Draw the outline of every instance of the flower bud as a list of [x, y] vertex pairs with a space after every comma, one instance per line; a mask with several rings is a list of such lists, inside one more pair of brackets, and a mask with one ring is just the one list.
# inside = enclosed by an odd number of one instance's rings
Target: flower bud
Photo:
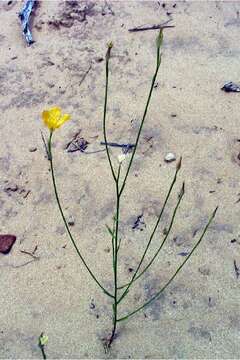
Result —
[[120, 165], [126, 158], [126, 155], [125, 154], [122, 154], [118, 155], [118, 161]]

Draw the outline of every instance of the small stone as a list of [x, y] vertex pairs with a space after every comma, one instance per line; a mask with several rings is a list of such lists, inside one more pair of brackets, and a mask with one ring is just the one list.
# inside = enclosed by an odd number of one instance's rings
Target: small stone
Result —
[[209, 307], [213, 307], [216, 306], [216, 302], [215, 299], [211, 298], [213, 297], [208, 297], [208, 305]]
[[75, 222], [75, 220], [73, 216], [70, 216], [68, 220], [68, 225], [70, 226], [74, 226]]
[[173, 153], [168, 153], [165, 157], [165, 159], [164, 157], [165, 162], [171, 162], [176, 160], [176, 155]]
[[96, 306], [93, 300], [92, 300], [90, 304], [90, 309], [92, 310], [96, 308]]
[[30, 147], [29, 150], [29, 152], [35, 152], [37, 149], [37, 147]]
[[227, 83], [220, 89], [226, 92], [240, 92], [240, 86], [238, 84], [231, 82], [229, 82]]
[[[168, 231], [169, 230], [165, 227], [163, 230], [163, 235], [167, 235]], [[174, 239], [173, 239], [174, 241], [176, 240]]]
[[0, 252], [4, 254], [8, 254], [10, 251], [12, 247], [16, 240], [16, 236], [15, 235], [3, 234], [5, 235], [0, 235]]
[[98, 64], [99, 63], [103, 61], [104, 60], [103, 57], [96, 57], [95, 60]]

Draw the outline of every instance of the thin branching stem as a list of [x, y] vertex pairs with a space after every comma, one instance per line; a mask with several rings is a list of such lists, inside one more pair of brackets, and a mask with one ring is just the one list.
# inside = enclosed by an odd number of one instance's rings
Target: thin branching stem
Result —
[[164, 287], [159, 290], [153, 297], [144, 304], [138, 308], [127, 315], [122, 317], [122, 318], [117, 319], [118, 322], [128, 319], [131, 315], [132, 316], [144, 308], [145, 308], [158, 298], [161, 293], [169, 286], [176, 276], [186, 263], [194, 252], [201, 242], [207, 230], [214, 218], [216, 214], [218, 207], [213, 211], [213, 212], [209, 219], [209, 220], [202, 233], [199, 239], [189, 254], [173, 275], [169, 280], [164, 286]]
[[120, 199], [121, 195], [119, 193], [119, 182], [121, 171], [121, 162], [118, 168], [117, 175], [115, 174], [111, 160], [109, 152], [107, 140], [106, 135], [106, 120], [107, 106], [108, 86], [109, 64], [110, 55], [112, 44], [110, 44], [107, 51], [106, 56], [106, 71], [105, 94], [104, 111], [103, 126], [104, 138], [108, 160], [116, 186], [116, 207], [115, 226], [114, 233], [112, 239], [113, 264], [114, 291], [114, 297], [113, 295], [114, 300], [113, 305], [113, 326], [111, 336], [107, 345], [109, 349], [115, 337], [116, 329], [117, 325], [118, 307], [118, 252], [120, 244], [118, 239], [119, 231], [120, 204]]
[[110, 339], [108, 343], [108, 347], [110, 347], [115, 335], [117, 323], [118, 305], [119, 301], [118, 300], [118, 253], [120, 246], [120, 242], [118, 239], [120, 208], [120, 201], [134, 157], [138, 145], [144, 122], [146, 117], [154, 86], [157, 75], [161, 62], [160, 49], [162, 42], [162, 31], [161, 29], [159, 35], [157, 39], [157, 63], [155, 72], [152, 81], [150, 90], [144, 112], [142, 120], [140, 125], [132, 155], [122, 184], [121, 186], [119, 185], [120, 181], [120, 175], [121, 165], [120, 163], [117, 175], [114, 172], [108, 148], [107, 144], [106, 133], [106, 118], [107, 106], [108, 84], [109, 62], [112, 44], [109, 45], [106, 55], [106, 73], [105, 96], [104, 111], [103, 124], [104, 138], [108, 160], [116, 186], [116, 224], [113, 248], [114, 254], [114, 261], [113, 265], [114, 273], [114, 292], [113, 315], [113, 326], [112, 333]]
[[138, 133], [136, 139], [135, 144], [128, 166], [122, 185], [120, 189], [120, 195], [121, 195], [126, 184], [126, 181], [128, 177], [133, 161], [138, 145], [140, 137], [149, 106], [152, 94], [152, 93], [156, 79], [161, 63], [161, 58], [160, 49], [162, 44], [163, 34], [163, 29], [161, 29], [159, 35], [157, 39], [157, 59], [156, 68], [152, 81], [149, 93], [141, 122]]
[[114, 268], [115, 256], [115, 251], [114, 247], [115, 247], [114, 241], [115, 235], [115, 217], [113, 221], [113, 225], [112, 240], [112, 263]]
[[93, 279], [97, 284], [104, 292], [107, 295], [112, 298], [114, 297], [113, 295], [108, 292], [98, 280], [89, 267], [86, 262], [84, 258], [78, 248], [69, 228], [67, 221], [62, 208], [58, 193], [55, 177], [53, 162], [52, 149], [52, 138], [53, 132], [51, 132], [50, 135], [48, 143], [48, 148], [51, 172], [53, 185], [54, 187], [54, 191], [59, 210], [61, 214], [66, 230], [75, 249], [77, 253], [84, 265], [87, 270]]
[[176, 215], [181, 202], [184, 195], [184, 185], [183, 185], [179, 198], [175, 207], [173, 213], [167, 232], [161, 244], [148, 264], [138, 275], [133, 281], [135, 281], [141, 277], [149, 268], [153, 263], [159, 254], [170, 233], [173, 226]]
[[138, 276], [137, 278], [137, 274], [143, 262], [147, 252], [149, 248], [156, 231], [158, 227], [164, 211], [172, 191], [177, 179], [177, 175], [180, 169], [180, 165], [179, 167], [178, 165], [173, 179], [166, 197], [156, 223], [150, 236], [150, 238], [146, 247], [139, 263], [129, 283], [118, 288], [121, 289], [127, 286], [127, 288], [119, 300], [119, 303], [125, 295], [125, 293], [136, 279], [141, 276]]

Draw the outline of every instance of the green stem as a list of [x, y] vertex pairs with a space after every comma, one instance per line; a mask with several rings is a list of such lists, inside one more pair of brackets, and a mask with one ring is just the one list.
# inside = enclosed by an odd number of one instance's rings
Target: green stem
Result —
[[90, 269], [82, 255], [79, 250], [72, 235], [68, 225], [67, 221], [63, 212], [59, 197], [56, 183], [54, 170], [53, 163], [52, 148], [51, 150], [53, 132], [51, 130], [48, 145], [48, 149], [50, 161], [51, 172], [55, 195], [58, 206], [60, 212], [66, 229], [72, 243], [77, 253], [84, 265], [87, 270], [93, 279], [97, 284], [104, 292], [106, 294], [112, 298], [115, 297], [111, 294], [104, 288]]
[[39, 345], [42, 355], [42, 356], [44, 360], [47, 359], [47, 358], [44, 347], [43, 345]]
[[131, 158], [130, 159], [129, 163], [120, 191], [120, 195], [121, 195], [125, 186], [127, 178], [129, 174], [136, 151], [138, 146], [139, 140], [142, 130], [147, 113], [151, 98], [153, 89], [160, 65], [161, 65], [161, 57], [160, 50], [162, 43], [163, 29], [161, 29], [159, 35], [157, 39], [157, 59], [156, 68], [152, 81], [149, 94], [142, 119], [139, 129], [136, 139]]
[[173, 180], [171, 184], [168, 192], [161, 210], [156, 223], [152, 232], [149, 240], [141, 259], [129, 283], [118, 288], [121, 289], [127, 286], [127, 288], [119, 300], [119, 302], [120, 302], [131, 285], [140, 275], [137, 277], [136, 277], [139, 270], [142, 264], [147, 252], [149, 248], [156, 231], [160, 222], [161, 218], [166, 206], [169, 198], [173, 189], [175, 183], [176, 183], [178, 171], [180, 170], [180, 166], [178, 166], [175, 173]]
[[200, 238], [191, 251], [184, 261], [178, 268], [177, 270], [170, 279], [161, 290], [160, 290], [149, 300], [144, 304], [132, 312], [125, 316], [119, 319], [117, 319], [117, 323], [118, 322], [128, 319], [131, 316], [135, 314], [152, 303], [153, 301], [157, 299], [162, 292], [169, 286], [176, 276], [186, 263], [193, 253], [197, 247], [198, 247], [202, 240], [207, 230], [214, 218], [216, 214], [218, 207], [217, 207], [212, 214], [207, 224], [204, 229], [202, 234]]
[[108, 46], [108, 48], [106, 56], [106, 75], [105, 94], [104, 106], [103, 123], [103, 131], [105, 146], [108, 160], [112, 174], [114, 181], [116, 182], [117, 180], [113, 167], [110, 155], [107, 139], [106, 130], [106, 117], [107, 109], [108, 91], [108, 81], [109, 67], [109, 63], [111, 48], [113, 46]]
[[113, 266], [114, 268], [115, 256], [115, 251], [114, 247], [115, 247], [114, 241], [115, 235], [115, 217], [114, 220], [113, 227], [112, 242], [112, 260]]
[[103, 122], [104, 138], [108, 159], [112, 173], [116, 186], [116, 195], [117, 199], [116, 208], [116, 225], [114, 241], [114, 293], [113, 316], [113, 325], [112, 334], [108, 344], [109, 348], [110, 347], [115, 335], [117, 323], [118, 297], [118, 278], [117, 274], [118, 268], [118, 252], [120, 244], [118, 241], [119, 217], [120, 211], [120, 200], [133, 160], [138, 144], [143, 125], [145, 120], [153, 89], [154, 85], [160, 65], [161, 61], [160, 56], [160, 49], [162, 42], [162, 28], [159, 34], [157, 46], [157, 64], [155, 73], [153, 77], [150, 91], [144, 113], [137, 136], [134, 149], [121, 187], [119, 189], [119, 183], [121, 163], [119, 167], [117, 177], [115, 174], [111, 161], [107, 144], [106, 133], [106, 115], [107, 105], [108, 83], [108, 74], [109, 70], [108, 65], [109, 65], [110, 53], [112, 45], [108, 47], [108, 50], [106, 56], [106, 79], [105, 94], [104, 115]]
[[118, 238], [119, 225], [120, 205], [119, 183], [121, 168], [121, 162], [119, 165], [117, 175], [115, 174], [110, 156], [107, 139], [106, 132], [106, 117], [107, 109], [108, 87], [109, 63], [110, 56], [112, 44], [110, 44], [107, 51], [106, 56], [106, 71], [105, 94], [104, 108], [103, 125], [103, 131], [106, 150], [107, 155], [113, 178], [115, 182], [116, 188], [116, 208], [115, 227], [114, 234], [112, 238], [113, 265], [114, 287], [114, 294], [113, 299], [114, 297], [113, 308], [113, 327], [110, 339], [108, 343], [108, 347], [110, 347], [114, 339], [116, 331], [117, 324], [118, 308], [118, 275], [117, 273], [118, 269], [118, 252], [120, 244], [119, 245]]
[[[113, 314], [113, 327], [111, 337], [109, 341], [108, 347], [110, 347], [114, 339], [116, 330], [117, 323], [118, 305], [118, 287], [117, 283], [118, 279], [117, 270], [118, 272], [118, 236], [119, 222], [120, 204], [119, 187], [119, 183], [118, 185], [120, 171], [119, 171], [116, 184], [116, 194], [117, 198], [116, 209], [116, 227], [114, 241], [115, 239], [114, 246], [114, 261], [113, 265], [114, 281], [114, 293]], [[120, 170], [120, 165], [119, 168]]]

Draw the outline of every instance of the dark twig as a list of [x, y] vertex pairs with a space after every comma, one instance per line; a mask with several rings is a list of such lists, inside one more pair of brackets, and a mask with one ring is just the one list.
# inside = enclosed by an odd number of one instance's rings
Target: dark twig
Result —
[[166, 25], [171, 21], [173, 20], [169, 19], [169, 20], [165, 22], [160, 24], [148, 25], [140, 25], [140, 26], [129, 29], [127, 30], [130, 32], [134, 32], [150, 30], [155, 30], [159, 29], [172, 28], [176, 26], [170, 25]]
[[[107, 144], [108, 146], [117, 147], [129, 149], [133, 149], [131, 148], [135, 147], [135, 144], [129, 144], [131, 143], [126, 144], [122, 144], [111, 142], [107, 142]], [[106, 143], [104, 142], [100, 142], [100, 145], [106, 145]]]
[[106, 149], [101, 149], [103, 150], [88, 151], [86, 151], [83, 153], [88, 155], [89, 154], [93, 154], [106, 151]]
[[40, 258], [41, 257], [37, 256], [30, 252], [24, 250], [20, 250], [21, 253], [26, 254], [32, 257], [36, 260], [39, 260]]
[[29, 45], [33, 44], [34, 42], [30, 28], [30, 22], [31, 14], [33, 10], [36, 5], [37, 1], [35, 0], [26, 0], [19, 14], [19, 18], [20, 18], [23, 36], [24, 36], [27, 43]]
[[237, 266], [236, 260], [234, 260], [234, 267], [235, 273], [237, 278], [239, 278], [240, 274], [240, 267]]
[[90, 71], [92, 67], [92, 63], [91, 62], [88, 68], [83, 75], [79, 83], [79, 87], [81, 85]]
[[41, 136], [45, 150], [48, 161], [50, 161], [50, 153], [49, 155], [47, 144], [43, 134], [41, 130], [40, 133], [41, 131]]
[[19, 265], [13, 266], [11, 267], [15, 268], [18, 268], [23, 267], [35, 261], [35, 259], [33, 260], [31, 260], [25, 263]]

